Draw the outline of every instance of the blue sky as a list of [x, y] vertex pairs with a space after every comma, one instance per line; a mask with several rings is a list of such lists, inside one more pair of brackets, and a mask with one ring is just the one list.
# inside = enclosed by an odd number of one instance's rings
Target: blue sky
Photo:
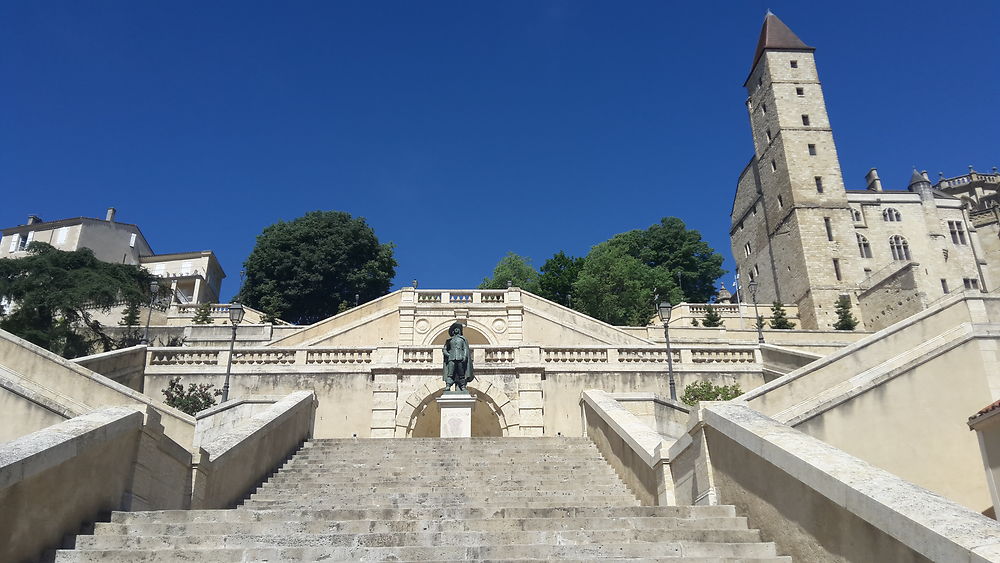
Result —
[[737, 175], [753, 153], [742, 86], [766, 9], [770, 8], [816, 52], [847, 187], [863, 187], [863, 173], [875, 165], [888, 188], [903, 188], [913, 166], [951, 176], [1000, 165], [1000, 40], [995, 32], [999, 2], [894, 2], [627, 2], [562, 1], [462, 2], [95, 2], [7, 1], [0, 3], [0, 71], [5, 83], [0, 92], [0, 226], [22, 225], [30, 213], [51, 220], [82, 215], [103, 218], [105, 207], [117, 206], [119, 221], [138, 224], [157, 253], [212, 249], [227, 272], [223, 299], [237, 292], [241, 265], [264, 226], [315, 210], [341, 210], [365, 217], [382, 241], [394, 242], [399, 263], [394, 288], [418, 278], [421, 287], [475, 287], [508, 250], [530, 257], [537, 267], [559, 249], [578, 256], [616, 233], [649, 226], [664, 216], [679, 216], [725, 256], [731, 272], [727, 221]]

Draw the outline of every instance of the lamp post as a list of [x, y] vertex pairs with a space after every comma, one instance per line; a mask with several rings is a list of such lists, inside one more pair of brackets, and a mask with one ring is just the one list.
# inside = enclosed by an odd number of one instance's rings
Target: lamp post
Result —
[[242, 321], [245, 312], [243, 306], [238, 303], [231, 303], [229, 307], [229, 315], [232, 327], [232, 333], [227, 364], [225, 382], [223, 387], [222, 402], [226, 402], [229, 398], [230, 380], [231, 369], [234, 346], [237, 334], [237, 326]]
[[149, 329], [153, 304], [159, 289], [159, 285], [158, 281], [154, 279], [149, 285], [150, 293], [150, 299], [146, 325], [145, 326], [144, 335], [139, 344], [145, 345], [149, 345]]
[[670, 395], [672, 400], [677, 400], [676, 388], [672, 364], [672, 354], [669, 336], [668, 324], [672, 313], [672, 306], [670, 302], [666, 301], [660, 301], [657, 305], [657, 309], [660, 319], [663, 324], [667, 350], [668, 376]]
[[758, 286], [757, 282], [752, 280], [748, 285], [754, 307], [755, 315], [755, 324], [758, 334], [758, 343], [762, 344], [765, 342], [762, 330], [762, 325], [758, 310], [757, 295], [757, 290]]

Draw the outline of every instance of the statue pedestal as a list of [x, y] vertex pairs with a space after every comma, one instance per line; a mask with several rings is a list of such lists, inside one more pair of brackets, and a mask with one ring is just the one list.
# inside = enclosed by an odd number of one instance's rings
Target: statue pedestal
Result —
[[440, 438], [471, 438], [471, 430], [472, 408], [476, 401], [475, 397], [465, 391], [445, 391], [437, 400], [441, 415], [440, 420]]

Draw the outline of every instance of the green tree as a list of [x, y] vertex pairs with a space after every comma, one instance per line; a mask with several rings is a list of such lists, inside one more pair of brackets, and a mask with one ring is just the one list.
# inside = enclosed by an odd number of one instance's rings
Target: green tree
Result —
[[667, 217], [645, 230], [635, 230], [617, 235], [608, 242], [620, 247], [646, 265], [666, 272], [681, 290], [678, 301], [705, 303], [715, 296], [717, 289], [716, 280], [726, 273], [722, 268], [723, 257], [712, 249], [702, 238], [698, 230], [688, 229], [681, 219], [673, 217]]
[[382, 244], [362, 217], [354, 218], [348, 213], [337, 211], [313, 211], [292, 221], [282, 221], [265, 228], [257, 238], [256, 245], [244, 264], [246, 278], [238, 299], [245, 304], [296, 324], [308, 324], [336, 314], [343, 303], [353, 306], [355, 293], [363, 302], [387, 294], [397, 265], [391, 243]]
[[215, 397], [223, 395], [221, 390], [213, 390], [213, 384], [200, 384], [190, 383], [186, 391], [180, 382], [181, 378], [179, 376], [170, 379], [167, 387], [161, 391], [166, 397], [165, 401], [167, 405], [178, 409], [192, 416], [216, 404]]
[[509, 251], [495, 266], [492, 277], [483, 279], [479, 289], [504, 289], [508, 287], [508, 283], [534, 293], [538, 293], [539, 274], [531, 265], [531, 260]]
[[105, 331], [105, 327], [91, 315], [93, 311], [108, 312], [123, 302], [136, 303], [149, 301], [148, 287], [154, 276], [138, 266], [103, 262], [97, 259], [91, 250], [85, 248], [71, 252], [60, 251], [45, 243], [34, 242], [28, 246], [28, 255], [23, 258], [0, 260], [0, 300], [12, 304], [0, 314], [0, 328], [67, 358], [79, 357], [97, 350], [112, 350], [118, 342]]
[[679, 302], [681, 293], [667, 271], [649, 266], [627, 253], [625, 249], [608, 241], [595, 246], [587, 256], [578, 278], [573, 287], [574, 308], [600, 320], [617, 325], [645, 326], [655, 313], [654, 296], [659, 293], [662, 298], [669, 298], [674, 303]]
[[701, 401], [725, 401], [733, 399], [743, 394], [743, 392], [738, 384], [717, 386], [708, 381], [699, 381], [686, 386], [680, 400], [684, 403], [693, 406], [697, 405]]
[[775, 329], [792, 329], [795, 327], [795, 323], [789, 321], [782, 304], [778, 302], [774, 302], [771, 307], [772, 315], [771, 314], [770, 328]]
[[540, 274], [538, 282], [538, 295], [565, 306], [571, 307], [570, 297], [573, 291], [573, 285], [579, 277], [584, 264], [584, 258], [567, 256], [563, 251], [559, 251], [545, 262], [540, 269]]
[[698, 319], [692, 316], [691, 321], [692, 326], [696, 327], [700, 326]]
[[851, 311], [852, 304], [849, 295], [841, 295], [837, 300], [835, 309], [838, 319], [834, 326], [834, 330], [843, 330], [847, 331], [854, 330], [858, 324], [858, 320], [853, 315]]
[[708, 305], [706, 314], [702, 321], [702, 325], [705, 327], [720, 327], [724, 325], [721, 315], [716, 311], [715, 307]]
[[140, 318], [140, 308], [138, 303], [133, 302], [127, 304], [123, 312], [122, 319], [118, 322], [122, 329], [121, 335], [117, 347], [122, 348], [134, 346], [140, 343], [141, 339], [139, 326], [141, 321]]
[[212, 305], [209, 303], [205, 303], [198, 306], [195, 311], [192, 321], [193, 324], [204, 325], [209, 324], [213, 324], [213, 320], [211, 314]]

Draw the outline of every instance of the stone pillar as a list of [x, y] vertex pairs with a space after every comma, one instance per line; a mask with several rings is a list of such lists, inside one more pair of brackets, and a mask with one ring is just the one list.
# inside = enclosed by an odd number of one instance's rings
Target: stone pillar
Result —
[[472, 409], [477, 399], [469, 393], [458, 391], [452, 392], [446, 391], [437, 400], [441, 415], [440, 422], [440, 438], [471, 438]]
[[372, 414], [370, 432], [370, 438], [391, 438], [395, 436], [397, 398], [398, 386], [396, 372], [374, 372], [373, 377], [373, 391]]
[[523, 372], [518, 374], [518, 401], [521, 436], [544, 436], [542, 375], [541, 371]]

